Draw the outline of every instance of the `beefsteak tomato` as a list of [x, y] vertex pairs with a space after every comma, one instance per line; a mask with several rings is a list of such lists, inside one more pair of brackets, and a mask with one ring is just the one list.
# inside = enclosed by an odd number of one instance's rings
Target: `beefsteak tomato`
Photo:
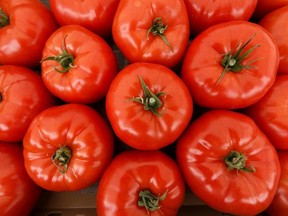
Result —
[[185, 186], [183, 178], [175, 161], [161, 151], [149, 151], [129, 150], [121, 153], [116, 156], [105, 171], [99, 183], [96, 197], [97, 215], [102, 216], [116, 216], [131, 215], [144, 216], [148, 215], [153, 216], [176, 216], [179, 208], [184, 200], [185, 192]]
[[246, 107], [258, 101], [269, 89], [273, 84], [275, 80], [279, 63], [279, 53], [277, 45], [270, 33], [257, 24], [246, 21], [233, 21], [215, 25], [209, 28], [200, 34], [192, 41], [184, 58], [181, 74], [182, 78], [189, 88], [193, 98], [197, 104], [204, 107], [230, 109], [237, 109]]
[[207, 112], [198, 118], [189, 126], [185, 132], [179, 139], [176, 146], [176, 155], [179, 166], [190, 189], [202, 200], [211, 207], [221, 212], [228, 213], [235, 215], [256, 215], [267, 209], [276, 193], [281, 171], [278, 156], [274, 147], [263, 133], [257, 126], [252, 119], [243, 114], [232, 111], [224, 110], [213, 110]]
[[24, 159], [26, 170], [33, 181], [46, 190], [57, 191], [72, 191], [82, 189], [89, 186], [97, 181], [110, 161], [113, 155], [114, 144], [113, 135], [111, 130], [107, 123], [100, 114], [90, 107], [82, 104], [73, 104], [71, 103], [49, 108], [37, 115], [32, 122], [23, 140], [24, 152]]
[[183, 0], [168, 0], [164, 1], [160, 0], [136, 0], [121, 0], [116, 11], [112, 27], [112, 32], [113, 38], [116, 44], [129, 62], [146, 62], [162, 64], [168, 67], [173, 67], [181, 61], [187, 46], [190, 32], [189, 29], [189, 22], [186, 7]]
[[113, 81], [108, 91], [106, 99], [106, 110], [108, 118], [116, 135], [126, 144], [134, 148], [144, 150], [155, 150], [166, 146], [174, 142], [184, 130], [189, 123], [193, 112], [193, 104], [191, 96], [188, 89], [182, 80], [170, 69], [162, 65], [150, 63], [134, 63], [127, 66], [119, 72]]

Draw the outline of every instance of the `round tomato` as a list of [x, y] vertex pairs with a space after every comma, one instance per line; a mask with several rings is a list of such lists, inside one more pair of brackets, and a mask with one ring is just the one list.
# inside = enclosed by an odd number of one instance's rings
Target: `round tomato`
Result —
[[287, 25], [288, 15], [288, 6], [285, 6], [270, 13], [260, 20], [259, 24], [271, 33], [277, 44], [279, 49], [280, 59], [278, 73], [281, 74], [288, 74], [288, 42], [287, 44], [288, 38], [288, 28], [283, 27]]
[[256, 123], [263, 132], [264, 132], [276, 149], [284, 149], [288, 150], [288, 142], [287, 144], [288, 136], [288, 124], [287, 126], [288, 118], [288, 112], [287, 108], [288, 100], [288, 75], [277, 76], [275, 83], [268, 92], [264, 96], [261, 100], [245, 109], [245, 113], [249, 115]]
[[174, 160], [160, 151], [145, 151], [132, 150], [128, 151], [125, 151], [117, 155], [105, 171], [99, 183], [96, 197], [97, 215], [102, 216], [114, 216], [131, 215], [144, 216], [148, 215], [153, 216], [176, 216], [179, 208], [184, 200], [185, 192], [185, 184], [179, 169]]
[[106, 121], [97, 112], [87, 105], [77, 104], [63, 104], [65, 105], [51, 107], [42, 112], [34, 118], [23, 140], [24, 152], [24, 159], [26, 170], [33, 181], [46, 190], [57, 191], [72, 191], [84, 188], [96, 182], [100, 177], [113, 156], [113, 135]]
[[43, 51], [43, 56], [41, 65], [42, 71], [42, 77], [45, 85], [54, 95], [66, 102], [71, 103], [83, 103], [88, 104], [96, 102], [103, 98], [106, 94], [110, 84], [118, 70], [117, 65], [117, 61], [112, 49], [103, 39], [87, 29], [78, 25], [67, 25], [59, 28], [51, 35], [47, 41]]
[[258, 0], [258, 2], [252, 17], [255, 21], [258, 21], [265, 16], [271, 12], [281, 7], [286, 6], [288, 5], [288, 0]]
[[257, 24], [245, 21], [232, 21], [212, 26], [200, 34], [192, 41], [184, 58], [181, 74], [182, 78], [189, 88], [193, 98], [197, 104], [204, 107], [230, 109], [237, 109], [246, 107], [254, 103], [264, 96], [265, 94], [273, 84], [275, 80], [279, 63], [279, 54], [277, 45], [270, 34], [263, 28]]
[[0, 167], [1, 170], [0, 175], [0, 202], [1, 216], [7, 216], [16, 215], [29, 216], [37, 202], [40, 196], [41, 192], [41, 188], [36, 185], [30, 178], [27, 173], [24, 166], [23, 157], [23, 149], [21, 144], [17, 143], [6, 143], [0, 141], [0, 156], [1, 160]]
[[251, 0], [247, 1], [239, 0], [232, 0], [234, 1], [226, 0], [217, 1], [205, 0], [184, 0], [187, 8], [189, 18], [191, 34], [194, 36], [199, 34], [199, 33], [212, 26], [221, 23], [229, 21], [238, 20], [243, 20], [248, 21], [252, 15], [256, 7], [257, 0]]
[[101, 36], [106, 38], [109, 36], [111, 36], [113, 19], [119, 2], [119, 0], [96, 0], [98, 1], [92, 0], [79, 1], [63, 0], [49, 0], [51, 10], [57, 21], [61, 26], [66, 25], [75, 24], [80, 25], [92, 31]]
[[0, 67], [0, 141], [11, 142], [17, 142], [22, 140], [33, 118], [39, 113], [45, 109], [53, 105], [55, 101], [54, 98], [45, 87], [41, 79], [41, 76], [32, 70], [21, 66], [4, 65]]
[[37, 67], [41, 58], [42, 51], [46, 41], [51, 34], [56, 30], [57, 24], [52, 14], [46, 6], [38, 0], [1, 0], [0, 3], [0, 65], [9, 64], [30, 67]]
[[124, 143], [134, 148], [144, 150], [154, 150], [159, 149], [172, 143], [179, 137], [189, 123], [193, 112], [192, 99], [188, 89], [183, 82], [173, 71], [166, 67], [161, 65], [150, 63], [134, 63], [129, 65], [119, 72], [112, 83], [107, 94], [106, 101], [106, 112], [115, 133]]
[[162, 64], [168, 67], [174, 67], [182, 58], [187, 46], [190, 32], [189, 31], [189, 22], [184, 0], [165, 0], [167, 1], [159, 0], [136, 0], [121, 0], [115, 15], [112, 27], [112, 32], [115, 43], [122, 52], [129, 62], [146, 62]]
[[221, 212], [239, 215], [255, 215], [265, 210], [271, 202], [276, 192], [280, 176], [280, 166], [276, 150], [265, 135], [260, 130], [251, 118], [243, 114], [226, 110], [213, 110], [207, 112], [192, 122], [185, 132], [179, 139], [176, 145], [176, 155], [179, 166], [190, 189], [194, 193], [209, 206]]

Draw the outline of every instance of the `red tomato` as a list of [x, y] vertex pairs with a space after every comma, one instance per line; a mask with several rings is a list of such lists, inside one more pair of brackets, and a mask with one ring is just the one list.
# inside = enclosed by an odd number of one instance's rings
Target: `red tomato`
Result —
[[248, 21], [252, 15], [256, 7], [257, 0], [251, 0], [247, 1], [239, 0], [232, 0], [234, 1], [228, 0], [215, 1], [207, 0], [184, 0], [187, 8], [189, 18], [191, 34], [195, 36], [206, 29], [216, 24], [217, 24], [229, 21], [239, 20], [243, 20]]
[[113, 150], [113, 136], [111, 130], [108, 126], [107, 122], [94, 110], [88, 106], [79, 104], [66, 104], [59, 106], [51, 107], [40, 113], [32, 122], [23, 140], [24, 152], [24, 160], [26, 169], [29, 175], [38, 185], [47, 190], [56, 191], [72, 191], [84, 188], [98, 181], [104, 170], [112, 158]]
[[0, 141], [0, 160], [1, 158], [0, 168], [1, 172], [0, 173], [0, 202], [1, 216], [9, 216], [16, 215], [29, 216], [37, 202], [40, 196], [41, 192], [41, 188], [36, 185], [30, 178], [27, 173], [24, 167], [23, 156], [23, 149], [21, 144], [15, 143], [6, 143]]
[[275, 196], [272, 202], [267, 210], [270, 216], [287, 216], [288, 214], [288, 180], [287, 182], [288, 176], [288, 152], [286, 151], [278, 151], [278, 155], [281, 167], [281, 173], [280, 180], [279, 182], [277, 191]]
[[153, 216], [176, 216], [179, 208], [184, 200], [185, 190], [185, 186], [184, 181], [177, 165], [170, 157], [159, 151], [142, 151], [132, 150], [130, 151], [125, 151], [117, 155], [105, 171], [99, 183], [96, 197], [97, 215], [102, 216], [114, 216], [131, 215], [144, 216], [148, 215]]
[[109, 86], [117, 72], [117, 61], [112, 49], [103, 39], [87, 29], [77, 25], [66, 25], [55, 31], [48, 39], [44, 49], [41, 67], [42, 67], [42, 77], [45, 84], [50, 91], [56, 96], [66, 102], [71, 103], [84, 103], [86, 104], [98, 101], [104, 97], [108, 90]]
[[192, 41], [184, 58], [181, 74], [182, 78], [189, 88], [193, 98], [198, 105], [205, 107], [230, 109], [234, 109], [246, 107], [254, 103], [264, 96], [265, 94], [274, 83], [279, 63], [279, 55], [278, 48], [272, 37], [267, 31], [257, 24], [245, 21], [232, 21], [212, 26], [200, 34]]
[[144, 150], [154, 150], [159, 149], [172, 143], [177, 139], [189, 123], [193, 112], [192, 99], [187, 88], [184, 83], [173, 71], [166, 67], [161, 65], [149, 63], [134, 63], [121, 70], [113, 81], [107, 94], [106, 101], [106, 112], [115, 133], [124, 143], [134, 148]]
[[288, 42], [287, 44], [288, 38], [288, 28], [284, 27], [287, 25], [288, 15], [288, 6], [287, 6], [276, 10], [270, 13], [262, 19], [260, 20], [259, 24], [271, 33], [275, 40], [279, 48], [280, 60], [278, 72], [280, 74], [288, 74]]
[[243, 114], [226, 110], [213, 110], [202, 115], [191, 124], [177, 142], [176, 150], [177, 160], [186, 181], [190, 189], [202, 200], [208, 205], [218, 211], [228, 213], [235, 215], [255, 215], [265, 210], [271, 202], [276, 192], [280, 176], [280, 166], [276, 150], [266, 137], [257, 126], [252, 119]]
[[189, 37], [189, 22], [184, 0], [165, 0], [153, 0], [149, 1], [145, 0], [121, 0], [115, 15], [112, 27], [112, 32], [115, 43], [127, 59], [131, 62], [146, 62], [162, 64], [168, 67], [173, 67], [180, 61], [183, 56], [187, 46]]
[[87, 0], [83, 1], [59, 0], [49, 0], [51, 10], [57, 21], [61, 26], [65, 25], [74, 24], [80, 25], [92, 31], [101, 36], [107, 38], [105, 37], [111, 36], [113, 19], [119, 2], [119, 0]]
[[259, 20], [269, 13], [281, 7], [288, 5], [288, 0], [258, 0], [258, 2], [255, 10], [252, 17], [257, 21]]
[[271, 89], [267, 92], [261, 100], [245, 109], [245, 113], [249, 115], [256, 123], [259, 127], [266, 135], [270, 140], [273, 145], [278, 149], [284, 149], [288, 150], [288, 124], [287, 126], [288, 118], [288, 112], [287, 108], [288, 100], [288, 75], [283, 75], [277, 77], [275, 82]]
[[51, 33], [55, 31], [57, 27], [57, 23], [49, 10], [40, 0], [1, 0], [0, 3], [0, 65], [9, 64], [35, 68], [33, 67], [39, 66], [39, 62], [41, 58], [42, 51], [46, 41], [51, 34]]
[[17, 142], [22, 140], [33, 118], [39, 113], [50, 106], [54, 105], [54, 98], [45, 87], [40, 76], [30, 69], [24, 67], [4, 65], [0, 67], [0, 141], [11, 142]]

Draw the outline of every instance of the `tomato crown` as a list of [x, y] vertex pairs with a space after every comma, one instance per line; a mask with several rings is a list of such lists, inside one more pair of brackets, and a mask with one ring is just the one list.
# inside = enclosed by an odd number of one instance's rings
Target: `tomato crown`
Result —
[[138, 206], [141, 207], [145, 207], [145, 210], [146, 208], [148, 216], [150, 213], [150, 211], [156, 211], [160, 209], [159, 201], [163, 201], [166, 197], [168, 192], [168, 190], [162, 195], [161, 196], [159, 195], [157, 196], [150, 192], [150, 190], [146, 189], [144, 190], [139, 192], [139, 197]]
[[10, 22], [9, 17], [5, 14], [1, 8], [0, 9], [0, 28], [2, 28], [10, 24]]

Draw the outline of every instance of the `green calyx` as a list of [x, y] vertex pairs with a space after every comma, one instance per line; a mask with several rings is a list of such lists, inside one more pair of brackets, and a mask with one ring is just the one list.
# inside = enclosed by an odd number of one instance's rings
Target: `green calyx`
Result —
[[145, 208], [147, 211], [148, 215], [152, 212], [156, 211], [160, 209], [160, 205], [159, 202], [164, 200], [166, 198], [168, 191], [166, 191], [163, 195], [159, 196], [159, 195], [157, 196], [153, 194], [148, 190], [147, 189], [139, 192], [139, 197], [138, 206], [141, 207], [145, 207]]
[[255, 34], [250, 38], [241, 46], [237, 45], [235, 54], [234, 51], [231, 51], [225, 54], [221, 62], [221, 64], [224, 68], [221, 74], [216, 83], [216, 85], [218, 85], [228, 71], [236, 73], [240, 72], [243, 69], [248, 68], [252, 68], [254, 67], [250, 65], [254, 62], [260, 59], [255, 59], [249, 62], [248, 64], [244, 65], [242, 63], [254, 50], [260, 46], [260, 44], [257, 44], [253, 46], [244, 52], [243, 51], [251, 41], [255, 35]]
[[238, 173], [239, 170], [247, 172], [254, 172], [256, 171], [254, 167], [253, 166], [247, 167], [246, 164], [246, 156], [243, 154], [237, 151], [231, 151], [224, 159], [224, 163], [225, 163], [228, 170], [231, 170], [236, 169]]
[[2, 28], [10, 24], [10, 22], [9, 17], [5, 14], [1, 8], [0, 9], [0, 28]]
[[148, 29], [147, 34], [147, 39], [151, 33], [155, 38], [155, 36], [159, 36], [163, 41], [171, 50], [173, 53], [173, 49], [170, 43], [164, 34], [166, 29], [168, 28], [168, 25], [166, 25], [162, 22], [162, 18], [158, 17], [154, 19], [151, 27]]
[[62, 51], [59, 55], [55, 56], [50, 56], [46, 58], [41, 60], [41, 62], [50, 60], [59, 62], [60, 66], [61, 64], [62, 69], [57, 69], [55, 66], [54, 68], [57, 72], [62, 73], [64, 73], [70, 70], [70, 68], [75, 67], [74, 64], [74, 56], [67, 51], [66, 44], [65, 42], [68, 35], [65, 35], [65, 36], [62, 43]]
[[151, 111], [154, 115], [159, 116], [161, 116], [161, 113], [158, 112], [158, 110], [162, 105], [163, 104], [161, 100], [160, 101], [160, 96], [164, 95], [165, 94], [164, 92], [160, 92], [155, 94], [150, 90], [142, 78], [143, 77], [138, 76], [142, 89], [143, 93], [143, 97], [134, 97], [129, 100], [142, 104], [144, 108], [144, 110]]
[[72, 151], [69, 147], [65, 146], [61, 146], [52, 156], [51, 159], [54, 165], [57, 167], [59, 172], [63, 174], [67, 171], [68, 165], [70, 160], [72, 156]]

